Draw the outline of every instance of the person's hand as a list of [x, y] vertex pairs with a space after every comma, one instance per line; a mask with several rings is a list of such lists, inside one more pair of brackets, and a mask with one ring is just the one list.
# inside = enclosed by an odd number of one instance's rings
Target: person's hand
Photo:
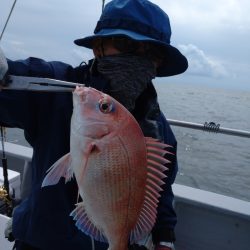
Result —
[[6, 58], [2, 50], [1, 49], [0, 47], [0, 88], [1, 90], [1, 85], [5, 84], [4, 83], [4, 79], [8, 70], [8, 66]]

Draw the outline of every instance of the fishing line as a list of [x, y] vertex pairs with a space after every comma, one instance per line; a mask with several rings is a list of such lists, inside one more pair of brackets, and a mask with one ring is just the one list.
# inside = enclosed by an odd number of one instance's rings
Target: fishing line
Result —
[[102, 11], [103, 13], [105, 2], [105, 0], [102, 0]]
[[95, 250], [95, 242], [92, 236], [91, 238], [92, 250]]
[[6, 28], [10, 18], [13, 11], [16, 3], [17, 1], [18, 0], [14, 0], [14, 2], [11, 9], [7, 19], [6, 21], [3, 29], [0, 37], [0, 42], [1, 40]]

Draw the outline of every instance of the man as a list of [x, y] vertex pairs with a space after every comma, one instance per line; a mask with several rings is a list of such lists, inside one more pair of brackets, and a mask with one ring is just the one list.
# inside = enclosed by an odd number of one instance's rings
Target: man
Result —
[[[145, 136], [151, 136], [173, 146], [174, 155], [170, 158], [168, 177], [161, 196], [158, 208], [157, 220], [152, 232], [152, 236], [155, 246], [155, 250], [167, 250], [172, 249], [175, 240], [174, 229], [176, 222], [176, 216], [172, 205], [173, 197], [171, 185], [174, 181], [177, 172], [176, 149], [176, 140], [165, 118], [161, 112], [157, 100], [157, 95], [151, 80], [157, 76], [161, 77], [179, 74], [187, 69], [187, 60], [178, 50], [170, 45], [171, 32], [168, 16], [156, 5], [146, 0], [113, 0], [107, 4], [98, 22], [93, 36], [86, 37], [75, 41], [77, 45], [93, 49], [95, 59], [86, 65], [75, 68], [61, 62], [47, 62], [33, 57], [22, 61], [8, 61], [8, 74], [45, 77], [83, 83], [109, 94], [122, 103], [134, 116], [139, 123]], [[72, 111], [72, 96], [68, 93], [41, 93], [2, 91], [0, 95], [0, 124], [4, 126], [23, 128], [26, 139], [34, 149], [34, 153], [31, 164], [33, 173], [31, 193], [15, 210], [13, 217], [13, 234], [16, 239], [16, 249], [20, 250], [35, 249], [45, 250], [92, 249], [91, 239], [78, 230], [69, 215], [74, 208], [77, 198], [77, 187], [75, 181], [65, 184], [63, 180], [53, 187], [41, 189], [41, 184], [48, 168], [58, 159], [69, 151], [69, 140], [70, 122]], [[107, 249], [107, 244], [94, 241], [95, 249], [100, 250]], [[130, 246], [131, 249], [141, 249], [137, 246]]]

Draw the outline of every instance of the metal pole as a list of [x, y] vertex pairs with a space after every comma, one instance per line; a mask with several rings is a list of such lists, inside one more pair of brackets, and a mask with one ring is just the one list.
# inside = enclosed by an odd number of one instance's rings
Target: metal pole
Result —
[[6, 28], [11, 15], [14, 8], [17, 0], [15, 0], [13, 4], [7, 19], [3, 29], [0, 37], [0, 42], [1, 40], [3, 35]]
[[199, 130], [210, 132], [218, 133], [236, 136], [248, 138], [250, 138], [250, 133], [249, 131], [239, 130], [227, 128], [220, 127], [220, 124], [216, 124], [212, 122], [208, 123], [206, 122], [203, 124], [194, 123], [183, 121], [168, 119], [169, 124], [175, 126], [184, 127]]

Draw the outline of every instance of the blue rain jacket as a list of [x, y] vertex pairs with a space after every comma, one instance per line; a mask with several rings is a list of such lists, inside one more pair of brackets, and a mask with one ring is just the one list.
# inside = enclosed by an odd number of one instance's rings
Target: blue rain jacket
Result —
[[[77, 198], [77, 186], [74, 180], [65, 185], [63, 177], [57, 185], [41, 188], [42, 182], [49, 167], [57, 160], [70, 151], [70, 121], [73, 107], [71, 93], [41, 93], [25, 91], [4, 90], [0, 92], [0, 124], [7, 127], [16, 127], [24, 130], [25, 137], [34, 150], [32, 161], [32, 187], [31, 194], [15, 209], [13, 217], [13, 233], [15, 238], [43, 250], [73, 250], [91, 249], [91, 239], [79, 230], [78, 230], [69, 214], [74, 209]], [[8, 61], [9, 69], [9, 74], [17, 75], [46, 77], [74, 82], [82, 83], [103, 91], [107, 91], [107, 85], [104, 79], [96, 72], [90, 73], [90, 65], [85, 65], [74, 68], [67, 64], [60, 62], [48, 62], [35, 58], [29, 58], [21, 61]], [[162, 113], [159, 111], [156, 92], [151, 82], [149, 86], [138, 99], [133, 114], [141, 125], [145, 136], [159, 137], [169, 144], [173, 145], [173, 152], [176, 153], [176, 141], [170, 127]], [[174, 240], [174, 229], [176, 222], [176, 216], [172, 206], [173, 196], [171, 185], [174, 181], [177, 170], [176, 156], [172, 155], [170, 169], [159, 204], [157, 221], [153, 231], [153, 241]], [[96, 241], [96, 250], [107, 250], [107, 245]]]

